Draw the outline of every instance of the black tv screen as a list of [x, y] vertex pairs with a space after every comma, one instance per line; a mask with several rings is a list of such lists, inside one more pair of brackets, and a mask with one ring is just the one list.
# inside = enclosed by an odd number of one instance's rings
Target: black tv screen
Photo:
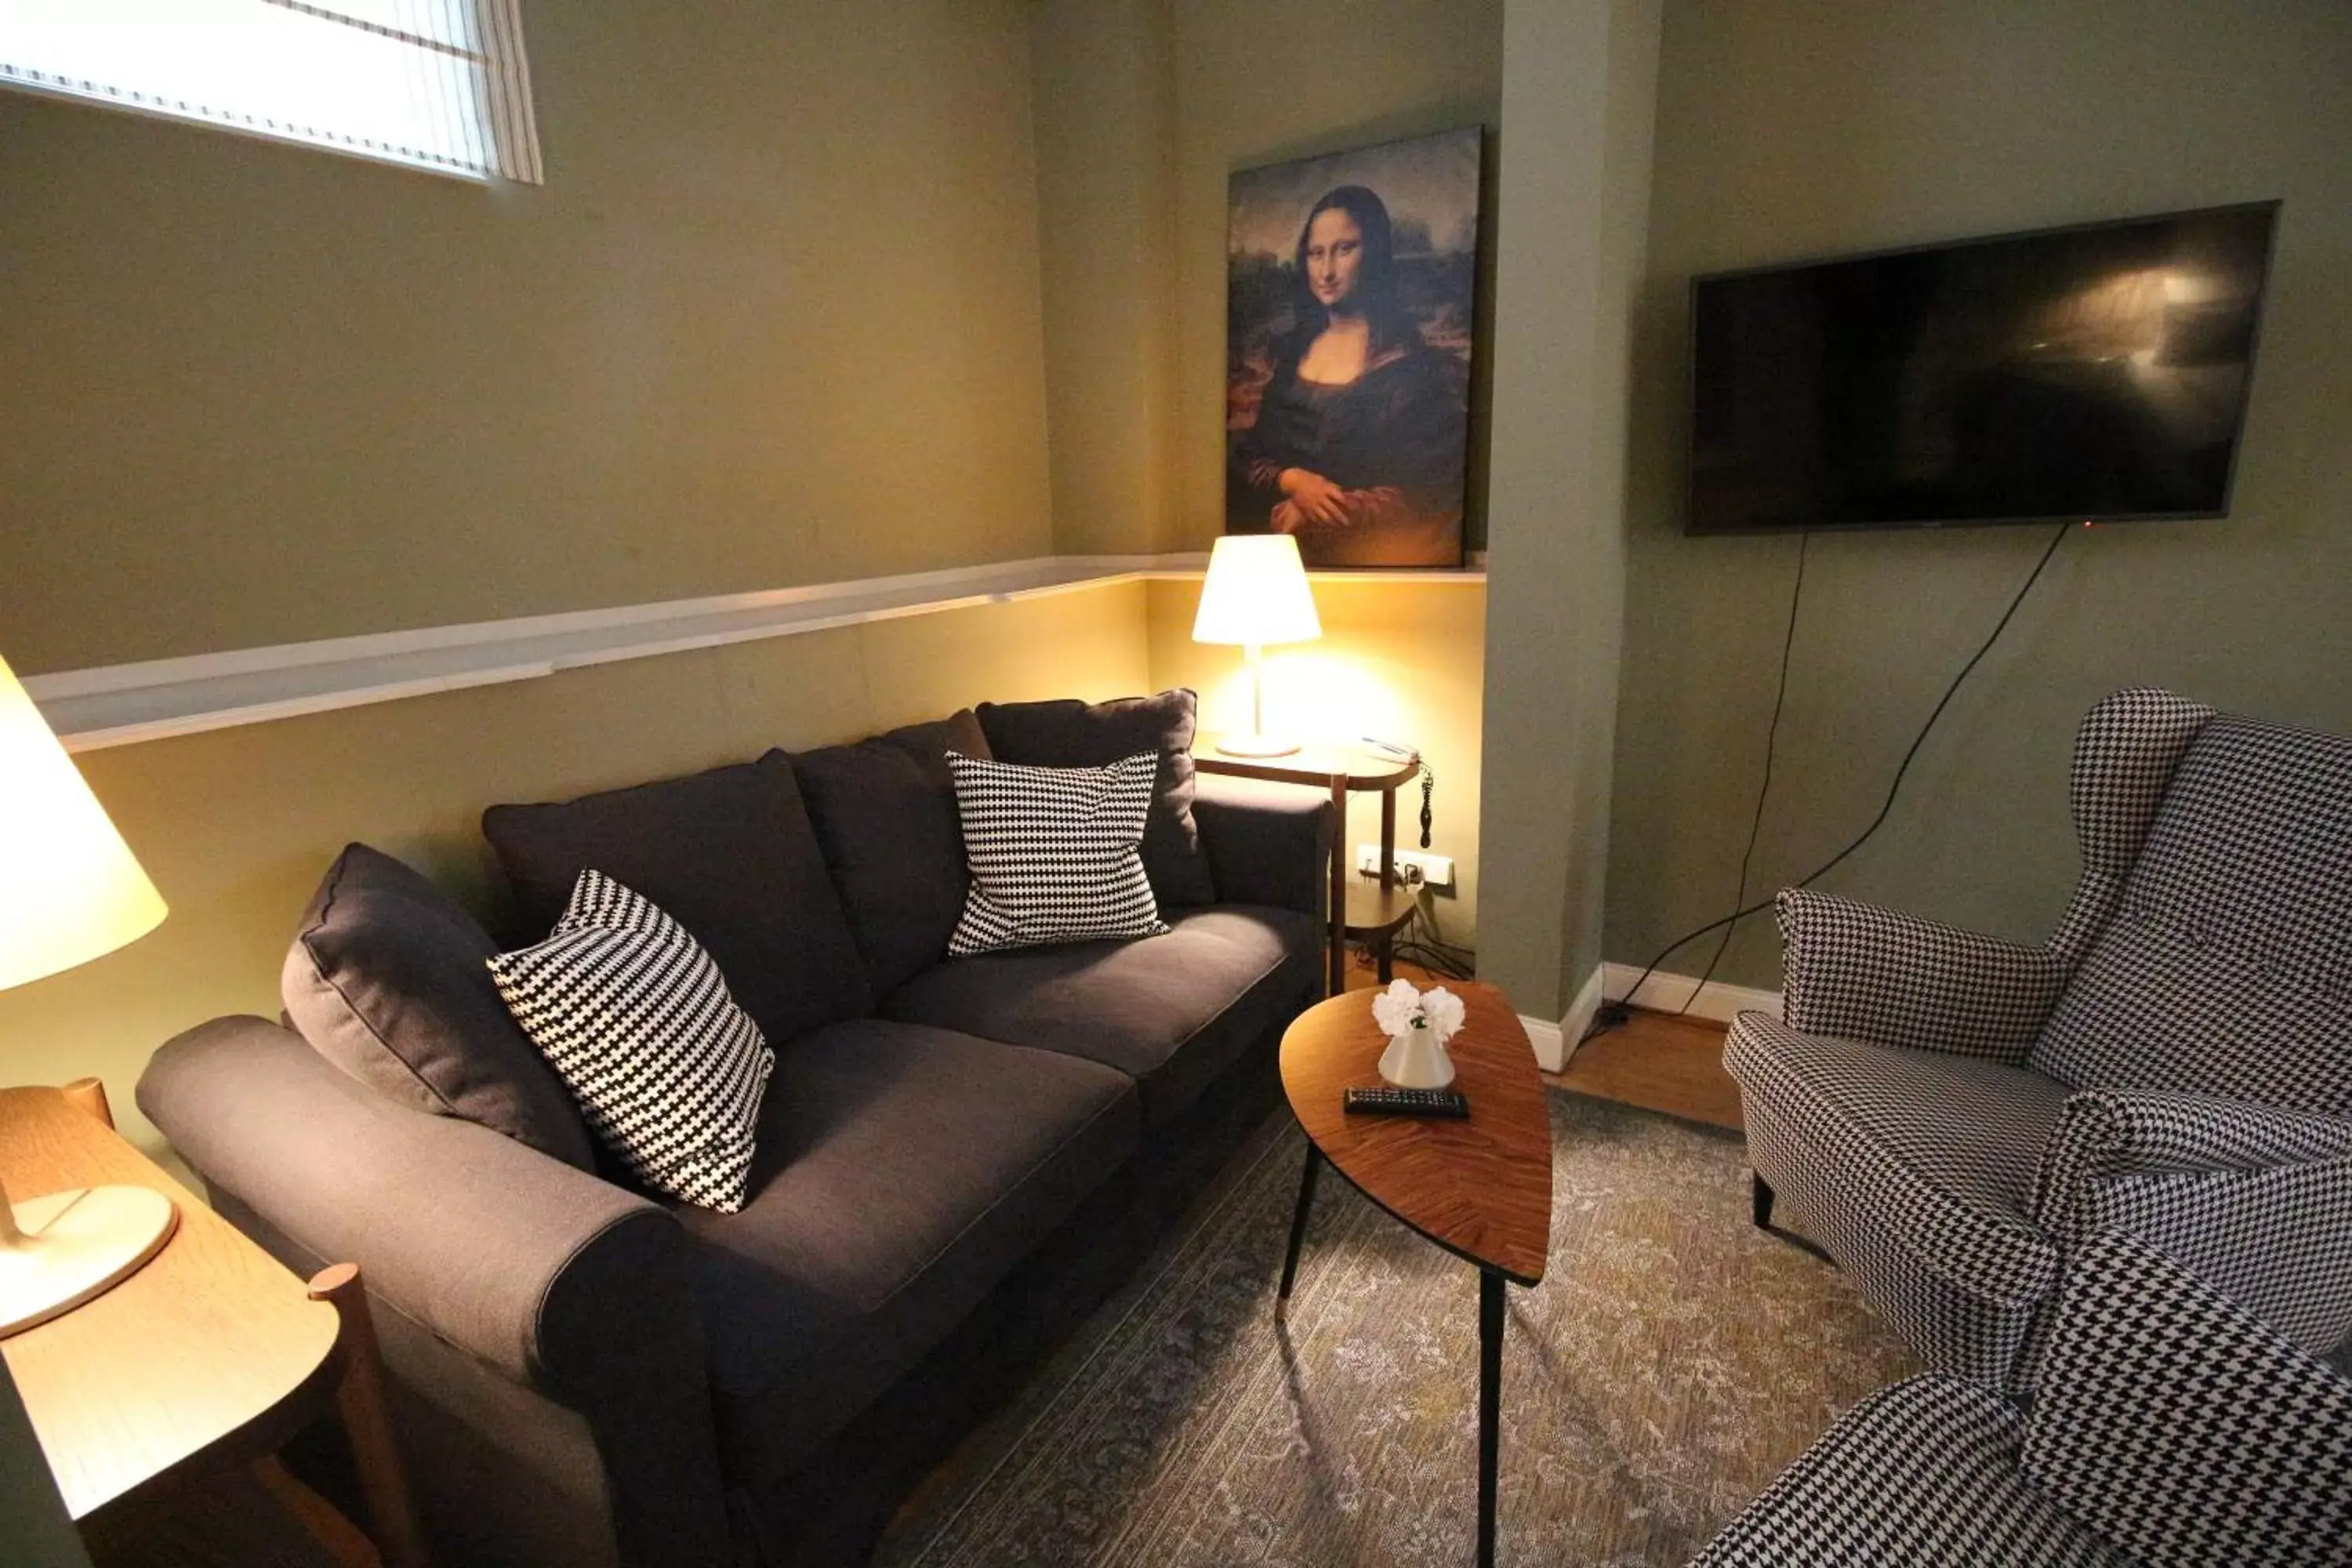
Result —
[[1693, 283], [1694, 402], [1686, 529], [1691, 533], [2225, 516], [2253, 363], [2262, 297], [2278, 203], [2268, 202], [1704, 277]]

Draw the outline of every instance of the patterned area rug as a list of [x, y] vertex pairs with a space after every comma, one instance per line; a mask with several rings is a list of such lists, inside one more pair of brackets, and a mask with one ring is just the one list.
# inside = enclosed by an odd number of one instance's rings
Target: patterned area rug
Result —
[[[1330, 1173], [1321, 1180], [1287, 1319], [1276, 1316], [1276, 1288], [1305, 1143], [1285, 1113], [1252, 1140], [1181, 1231], [961, 1456], [926, 1501], [900, 1521], [877, 1560], [887, 1568], [972, 1568], [1000, 1564], [1294, 1568], [1471, 1563], [1475, 1509], [1476, 1284], [1474, 1270], [1409, 1232]], [[1738, 1135], [1555, 1089], [1555, 1213], [1547, 1279], [1536, 1289], [1508, 1291], [1502, 1415], [1498, 1561], [1518, 1564], [1680, 1564], [1841, 1412], [1870, 1390], [1918, 1370], [1913, 1357], [1824, 1261], [1750, 1226], [1745, 1149]]]

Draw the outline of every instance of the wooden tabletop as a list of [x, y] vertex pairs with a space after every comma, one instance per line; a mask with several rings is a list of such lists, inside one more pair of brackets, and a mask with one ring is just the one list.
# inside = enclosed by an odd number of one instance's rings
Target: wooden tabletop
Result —
[[309, 1299], [305, 1283], [218, 1216], [108, 1127], [52, 1088], [0, 1089], [0, 1178], [19, 1201], [62, 1189], [111, 1184], [143, 1185], [163, 1192], [179, 1208], [178, 1229], [154, 1258], [110, 1290], [60, 1317], [1, 1341], [0, 1347], [71, 1515], [78, 1520], [149, 1483], [215, 1462], [233, 1463], [271, 1449], [332, 1395], [339, 1321], [334, 1305]]
[[1288, 754], [1261, 758], [1228, 756], [1215, 752], [1212, 742], [1192, 752], [1197, 770], [1219, 774], [1302, 784], [1327, 784], [1331, 779], [1344, 777], [1350, 791], [1392, 790], [1416, 777], [1420, 767], [1419, 756], [1401, 759], [1368, 747], [1308, 745]]
[[1552, 1198], [1551, 1144], [1548, 1104], [1532, 1047], [1508, 1000], [1496, 988], [1473, 982], [1447, 985], [1465, 1004], [1465, 1024], [1448, 1047], [1458, 1074], [1452, 1087], [1467, 1096], [1472, 1113], [1465, 1120], [1346, 1114], [1341, 1104], [1344, 1088], [1380, 1085], [1377, 1063], [1387, 1043], [1370, 1015], [1371, 993], [1358, 992], [1329, 998], [1299, 1016], [1284, 1036], [1279, 1059], [1286, 1092], [1299, 1124], [1331, 1164], [1375, 1203], [1445, 1249], [1524, 1286], [1537, 1284], [1545, 1273]]

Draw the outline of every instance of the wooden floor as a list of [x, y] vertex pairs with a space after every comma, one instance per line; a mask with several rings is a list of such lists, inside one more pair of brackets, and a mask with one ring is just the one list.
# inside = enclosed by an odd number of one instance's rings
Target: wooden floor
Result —
[[[1636, 1010], [1626, 1024], [1592, 1037], [1574, 1051], [1563, 1073], [1544, 1075], [1548, 1082], [1583, 1093], [1738, 1131], [1742, 1125], [1738, 1091], [1720, 1063], [1727, 1026], [1711, 1020]], [[1378, 978], [1370, 961], [1357, 953], [1350, 963], [1348, 978], [1349, 990], [1376, 988]], [[1419, 985], [1444, 984], [1444, 978], [1416, 965], [1399, 963], [1394, 972]]]

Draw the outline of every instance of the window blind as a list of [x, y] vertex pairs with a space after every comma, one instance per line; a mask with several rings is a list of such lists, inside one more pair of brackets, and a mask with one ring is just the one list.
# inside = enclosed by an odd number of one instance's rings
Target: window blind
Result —
[[465, 176], [543, 183], [517, 0], [0, 0], [0, 83]]

